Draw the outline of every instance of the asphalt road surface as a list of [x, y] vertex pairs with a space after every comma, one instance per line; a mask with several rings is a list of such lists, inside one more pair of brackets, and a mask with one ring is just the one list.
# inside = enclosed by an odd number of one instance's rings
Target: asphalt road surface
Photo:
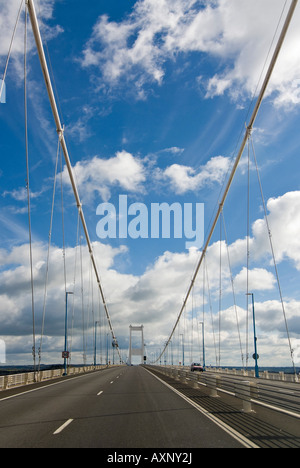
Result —
[[243, 448], [241, 443], [199, 411], [187, 401], [173, 391], [142, 367], [117, 367], [57, 382], [52, 381], [49, 385], [31, 390], [23, 388], [19, 394], [14, 395], [15, 391], [0, 393], [0, 448], [6, 448], [170, 448]]

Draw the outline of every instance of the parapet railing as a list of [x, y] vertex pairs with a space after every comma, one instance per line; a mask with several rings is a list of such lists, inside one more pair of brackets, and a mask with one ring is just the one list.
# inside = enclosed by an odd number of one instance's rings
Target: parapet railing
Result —
[[283, 382], [263, 379], [246, 379], [245, 376], [240, 376], [210, 372], [205, 372], [201, 373], [169, 367], [151, 366], [154, 369], [159, 372], [198, 389], [204, 388], [211, 397], [218, 397], [221, 393], [228, 394], [235, 397], [241, 401], [245, 412], [251, 412], [254, 404], [265, 406], [292, 416], [300, 418], [300, 385], [296, 383]]
[[[263, 379], [270, 380], [286, 382], [299, 383], [300, 381], [300, 374], [299, 376], [292, 373], [287, 374], [283, 372], [272, 372], [265, 370], [259, 372], [259, 376]], [[255, 377], [255, 370], [238, 369], [228, 368], [220, 368], [208, 367], [207, 371], [220, 373], [221, 374], [226, 374], [247, 377]]]
[[[300, 383], [300, 374], [296, 375], [292, 373], [276, 372], [271, 372], [266, 370], [264, 371], [260, 371], [259, 374], [260, 378], [262, 379], [286, 382], [296, 383]], [[206, 372], [211, 372], [219, 374], [225, 374], [239, 376], [249, 378], [255, 378], [255, 370], [249, 369], [221, 368], [215, 367], [206, 367]], [[189, 371], [191, 366], [163, 366], [168, 367], [175, 369]]]
[[[63, 377], [64, 373], [64, 369], [54, 369], [52, 370], [48, 370], [37, 372], [36, 373], [32, 372], [21, 374], [13, 374], [2, 376], [0, 376], [0, 391], [6, 390], [12, 388], [25, 386], [31, 384], [45, 381], [59, 378]], [[114, 366], [87, 366], [83, 367], [72, 367], [68, 368], [67, 376], [82, 374], [98, 370], [106, 369]]]

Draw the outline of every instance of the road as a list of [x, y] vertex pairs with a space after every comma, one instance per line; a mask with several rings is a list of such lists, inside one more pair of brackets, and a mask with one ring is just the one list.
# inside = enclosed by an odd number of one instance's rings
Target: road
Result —
[[58, 382], [52, 381], [49, 385], [29, 391], [25, 388], [16, 396], [13, 391], [0, 395], [0, 448], [177, 448], [241, 448], [242, 444], [142, 367], [116, 367]]

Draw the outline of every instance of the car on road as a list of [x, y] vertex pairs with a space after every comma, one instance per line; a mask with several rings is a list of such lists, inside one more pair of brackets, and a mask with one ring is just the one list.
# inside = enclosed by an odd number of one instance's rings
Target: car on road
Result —
[[196, 363], [192, 363], [191, 368], [191, 372], [204, 372], [204, 370], [203, 366], [200, 365], [202, 364]]

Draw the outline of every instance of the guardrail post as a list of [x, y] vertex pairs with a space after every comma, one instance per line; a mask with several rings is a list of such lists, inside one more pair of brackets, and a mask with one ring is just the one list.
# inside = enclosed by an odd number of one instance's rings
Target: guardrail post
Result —
[[8, 387], [9, 383], [9, 376], [7, 375], [5, 376], [4, 377], [4, 389], [5, 391]]
[[269, 373], [267, 370], [263, 372], [263, 378], [268, 380], [269, 378]]
[[215, 398], [219, 397], [218, 396], [218, 393], [217, 388], [220, 377], [215, 375], [211, 375], [208, 379], [208, 383], [207, 385], [209, 389], [209, 396]]
[[251, 396], [251, 383], [248, 381], [244, 381], [240, 382], [236, 383], [235, 395], [237, 398], [242, 400], [243, 404], [243, 411], [246, 413], [251, 413], [252, 411]]
[[194, 389], [198, 389], [199, 388], [198, 383], [198, 375], [194, 374], [191, 379], [192, 385], [192, 386]]

